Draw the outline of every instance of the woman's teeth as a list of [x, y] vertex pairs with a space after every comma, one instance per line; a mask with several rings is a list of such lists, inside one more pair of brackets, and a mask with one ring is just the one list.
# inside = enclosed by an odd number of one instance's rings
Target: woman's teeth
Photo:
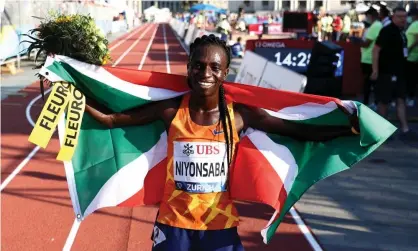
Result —
[[204, 82], [200, 82], [198, 83], [202, 86], [209, 87], [210, 86], [214, 84], [212, 83]]

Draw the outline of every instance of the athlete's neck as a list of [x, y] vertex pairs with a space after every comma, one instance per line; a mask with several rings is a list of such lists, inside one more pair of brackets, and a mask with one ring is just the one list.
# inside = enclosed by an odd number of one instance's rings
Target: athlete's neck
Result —
[[205, 97], [201, 97], [193, 94], [190, 96], [190, 100], [189, 104], [190, 108], [191, 109], [197, 112], [210, 112], [218, 110], [219, 100], [219, 94], [217, 93], [214, 95]]

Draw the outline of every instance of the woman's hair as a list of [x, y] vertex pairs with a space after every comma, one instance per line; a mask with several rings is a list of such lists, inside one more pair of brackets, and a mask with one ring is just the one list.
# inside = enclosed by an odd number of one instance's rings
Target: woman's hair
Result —
[[[222, 124], [223, 130], [225, 137], [227, 149], [227, 153], [228, 167], [230, 166], [232, 161], [233, 147], [233, 134], [231, 118], [229, 113], [225, 96], [225, 91], [222, 83], [219, 88], [219, 101], [220, 121]], [[229, 46], [227, 46], [226, 42], [211, 34], [210, 36], [205, 35], [201, 37], [195, 39], [195, 40], [190, 46], [190, 53], [189, 60], [190, 62], [195, 52], [199, 47], [213, 45], [222, 48], [225, 52], [227, 59], [227, 67], [229, 67], [231, 60], [231, 51]]]

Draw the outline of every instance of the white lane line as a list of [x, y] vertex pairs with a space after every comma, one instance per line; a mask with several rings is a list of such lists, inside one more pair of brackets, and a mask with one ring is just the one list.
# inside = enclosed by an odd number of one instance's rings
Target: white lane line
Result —
[[[26, 109], [25, 114], [28, 121], [31, 126], [33, 127], [35, 126], [35, 122], [32, 119], [30, 113], [30, 111], [33, 105], [40, 99], [41, 99], [42, 95], [40, 93], [39, 95], [32, 100], [31, 100]], [[50, 89], [48, 89], [43, 93], [47, 94], [52, 91], [51, 87]]]
[[304, 235], [310, 245], [313, 249], [315, 251], [321, 251], [323, 250], [311, 232], [302, 219], [302, 218], [299, 214], [295, 209], [293, 206], [289, 211], [293, 218], [297, 224], [299, 228]]
[[13, 171], [4, 181], [1, 185], [0, 189], [0, 193], [12, 180], [21, 170], [31, 159], [40, 149], [40, 146], [36, 146], [26, 157]]
[[69, 234], [65, 243], [64, 248], [63, 246], [63, 251], [67, 251], [71, 250], [71, 248], [74, 242], [79, 228], [81, 224], [81, 220], [80, 222], [76, 217], [75, 219], [72, 226]]
[[159, 26], [159, 24], [157, 24], [156, 29], [155, 29], [153, 34], [145, 51], [143, 55], [142, 59], [138, 68], [138, 70], [141, 70], [146, 59], [150, 49], [153, 41], [154, 39]]
[[167, 73], [171, 73], [171, 71], [169, 61], [168, 48], [166, 34], [165, 24], [163, 24], [163, 34], [165, 50], [166, 59], [166, 63]]
[[148, 31], [152, 26], [149, 26], [141, 35], [125, 52], [120, 56], [112, 66], [113, 67], [114, 67], [118, 64], [119, 64], [122, 59], [134, 48], [147, 33]]
[[[32, 149], [32, 150], [25, 158], [13, 171], [3, 182], [0, 187], [0, 192], [8, 185], [23, 168], [33, 157], [40, 149], [40, 148], [41, 147], [37, 146]], [[32, 127], [35, 125], [35, 124], [31, 117], [30, 112], [31, 109], [35, 102], [41, 99], [42, 95], [40, 93], [38, 96], [31, 100], [29, 104], [27, 105], [25, 113], [26, 117], [27, 120]], [[51, 90], [50, 88], [43, 93], [48, 94]]]
[[112, 51], [118, 47], [123, 43], [125, 42], [133, 36], [139, 32], [145, 27], [143, 26], [139, 26], [141, 27], [138, 27], [136, 31], [134, 31], [125, 38], [122, 39], [117, 43], [109, 48], [110, 53]]
[[[312, 248], [316, 251], [321, 251], [323, 250], [317, 241], [314, 237], [313, 234], [306, 225], [302, 219], [302, 218], [294, 208], [293, 206], [289, 211], [293, 219], [294, 219], [302, 233], [305, 237]], [[189, 49], [183, 42], [173, 29], [172, 30], [172, 31], [180, 44], [188, 55], [189, 55]]]

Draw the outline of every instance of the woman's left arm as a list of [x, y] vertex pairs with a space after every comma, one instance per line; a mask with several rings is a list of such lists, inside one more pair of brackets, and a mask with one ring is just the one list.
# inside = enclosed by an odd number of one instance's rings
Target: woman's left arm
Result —
[[242, 120], [242, 129], [251, 127], [252, 128], [269, 133], [279, 134], [284, 136], [288, 136], [303, 141], [324, 141], [331, 140], [338, 137], [345, 136], [353, 136], [359, 133], [358, 122], [355, 117], [350, 118], [351, 122], [353, 126], [322, 126], [297, 123], [272, 116], [262, 109], [251, 107], [241, 104], [235, 104], [234, 108], [238, 113]]

